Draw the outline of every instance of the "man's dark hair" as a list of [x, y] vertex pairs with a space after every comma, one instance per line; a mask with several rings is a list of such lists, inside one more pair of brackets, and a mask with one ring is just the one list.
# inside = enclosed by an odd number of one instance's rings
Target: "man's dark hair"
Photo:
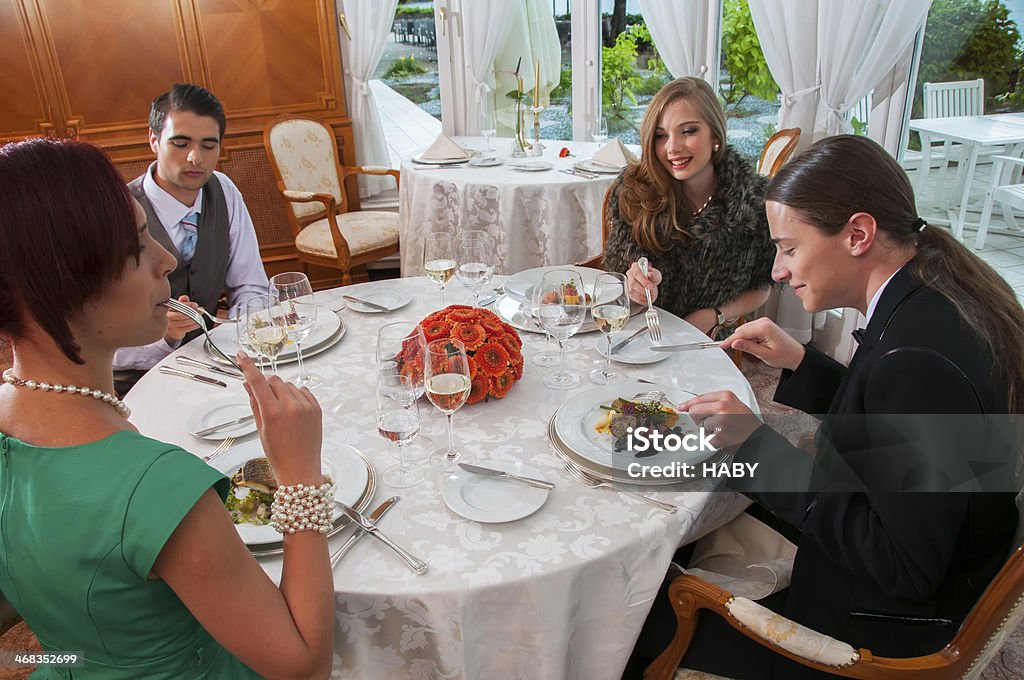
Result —
[[158, 96], [152, 101], [149, 119], [149, 127], [157, 137], [161, 136], [168, 113], [184, 111], [197, 115], [212, 117], [217, 121], [222, 140], [226, 127], [226, 117], [223, 107], [218, 99], [209, 91], [199, 85], [175, 83], [169, 91]]

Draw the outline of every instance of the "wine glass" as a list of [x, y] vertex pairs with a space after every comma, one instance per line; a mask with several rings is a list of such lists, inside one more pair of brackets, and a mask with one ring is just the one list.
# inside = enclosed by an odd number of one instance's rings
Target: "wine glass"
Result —
[[490, 281], [494, 272], [494, 252], [495, 246], [492, 236], [481, 230], [470, 230], [459, 234], [456, 253], [458, 265], [455, 276], [473, 294], [473, 307], [479, 307], [479, 290]]
[[413, 379], [409, 376], [398, 374], [379, 374], [376, 396], [376, 415], [378, 432], [391, 443], [397, 446], [399, 463], [384, 470], [382, 478], [385, 483], [396, 488], [406, 488], [422, 482], [425, 477], [423, 469], [408, 467], [405, 455], [405, 445], [415, 438], [420, 428], [420, 418]]
[[542, 367], [552, 367], [559, 363], [559, 354], [551, 349], [551, 342], [552, 336], [541, 324], [538, 312], [541, 296], [540, 292], [541, 290], [539, 283], [530, 289], [530, 301], [523, 304], [522, 309], [523, 313], [535, 322], [535, 324], [541, 327], [545, 335], [545, 349], [532, 357], [531, 362], [535, 365]]
[[605, 141], [608, 137], [608, 125], [607, 118], [603, 115], [599, 115], [595, 120], [591, 132], [591, 137], [594, 142], [601, 143]]
[[425, 389], [428, 399], [447, 416], [448, 447], [436, 449], [433, 458], [446, 469], [451, 469], [463, 458], [463, 454], [455, 449], [452, 419], [453, 413], [464, 404], [472, 388], [468, 361], [463, 343], [455, 339], [439, 339], [428, 343], [424, 369]]
[[485, 95], [481, 98], [480, 109], [480, 133], [485, 139], [487, 152], [491, 152], [494, 150], [491, 145], [490, 139], [496, 132], [496, 119], [493, 104], [489, 95]]
[[426, 276], [440, 287], [441, 307], [445, 307], [445, 296], [444, 291], [446, 283], [453, 277], [456, 267], [456, 263], [452, 235], [447, 231], [428, 233], [424, 243], [424, 252], [423, 259]]
[[[424, 369], [426, 348], [427, 344], [422, 329], [414, 322], [392, 322], [379, 329], [377, 335], [376, 354], [378, 375], [391, 375], [400, 374], [409, 377], [412, 383], [411, 400], [417, 400], [424, 395]], [[425, 435], [421, 434], [405, 446], [406, 458], [411, 461], [421, 460], [428, 457], [433, 446], [432, 440]]]
[[273, 373], [277, 375], [277, 357], [287, 341], [288, 336], [284, 314], [275, 295], [267, 294], [252, 297], [245, 301], [243, 322], [249, 346], [261, 356], [269, 359]]
[[581, 381], [580, 375], [565, 370], [565, 342], [581, 328], [587, 308], [581, 276], [573, 270], [561, 269], [545, 273], [540, 284], [538, 314], [542, 327], [558, 341], [560, 353], [559, 370], [546, 374], [542, 382], [548, 387], [554, 389], [570, 389], [579, 385]]
[[320, 380], [305, 373], [301, 347], [301, 343], [313, 329], [316, 323], [317, 311], [310, 282], [305, 273], [295, 272], [288, 272], [275, 275], [270, 280], [271, 292], [276, 293], [285, 315], [288, 337], [295, 344], [299, 370], [299, 374], [294, 381], [297, 386], [312, 389], [320, 384]]
[[591, 371], [588, 376], [592, 382], [602, 385], [616, 381], [620, 376], [611, 369], [611, 351], [613, 335], [623, 330], [629, 319], [630, 306], [626, 278], [622, 273], [601, 273], [596, 278], [592, 301], [591, 313], [598, 330], [607, 337], [606, 366]]

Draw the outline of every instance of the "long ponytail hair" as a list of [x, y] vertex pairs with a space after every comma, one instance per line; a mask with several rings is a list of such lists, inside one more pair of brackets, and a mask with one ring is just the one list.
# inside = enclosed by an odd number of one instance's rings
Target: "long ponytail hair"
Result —
[[893, 247], [916, 247], [917, 254], [909, 265], [912, 274], [926, 286], [936, 290], [954, 306], [966, 326], [978, 336], [989, 353], [993, 365], [1003, 364], [1008, 386], [1008, 405], [1011, 413], [1024, 413], [1024, 310], [1009, 284], [985, 262], [943, 229], [927, 226], [918, 216], [911, 183], [895, 159], [868, 137], [842, 135], [822, 139], [781, 169], [768, 186], [765, 199], [783, 204], [797, 211], [804, 220], [830, 235], [840, 232], [852, 214], [859, 212], [870, 213]]

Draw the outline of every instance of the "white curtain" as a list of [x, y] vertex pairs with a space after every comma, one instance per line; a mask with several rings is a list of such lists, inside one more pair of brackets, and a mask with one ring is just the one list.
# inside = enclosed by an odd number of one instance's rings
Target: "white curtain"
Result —
[[[639, 8], [649, 30], [655, 46], [666, 67], [674, 78], [690, 76], [707, 78], [706, 74], [713, 73], [715, 65], [708, 65], [709, 23], [709, 12], [720, 11], [720, 2], [665, 2], [661, 0], [639, 0]], [[719, 36], [712, 36], [716, 42]]]
[[[339, 0], [340, 10], [344, 12], [351, 37], [342, 32], [341, 43], [346, 85], [348, 111], [352, 120], [356, 162], [361, 165], [390, 166], [389, 154], [375, 100], [368, 83], [378, 64], [390, 34], [398, 0]], [[370, 196], [395, 187], [392, 178], [359, 176], [360, 196]]]
[[[468, 74], [465, 129], [460, 133], [470, 135], [479, 135], [480, 119], [480, 103], [483, 97], [490, 96], [494, 83], [493, 73], [495, 57], [509, 27], [509, 22], [513, 11], [521, 2], [511, 2], [507, 0], [474, 0], [463, 4], [463, 39]], [[527, 71], [532, 81], [533, 68], [528, 68], [530, 62], [524, 62], [522, 70], [525, 77]]]

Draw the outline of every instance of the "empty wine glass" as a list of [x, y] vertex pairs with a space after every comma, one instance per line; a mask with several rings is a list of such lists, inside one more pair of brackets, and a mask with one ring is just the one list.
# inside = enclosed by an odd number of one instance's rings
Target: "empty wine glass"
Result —
[[540, 295], [541, 288], [538, 282], [530, 291], [530, 301], [522, 304], [522, 312], [531, 319], [538, 326], [542, 329], [545, 335], [545, 349], [535, 354], [531, 360], [532, 364], [542, 367], [551, 367], [559, 364], [559, 353], [551, 349], [551, 343], [552, 335], [541, 325], [539, 314]]
[[591, 137], [594, 142], [600, 143], [605, 141], [608, 137], [608, 124], [607, 119], [604, 115], [600, 115], [595, 120], [591, 132]]
[[486, 147], [486, 151], [490, 152], [494, 150], [491, 145], [490, 139], [496, 132], [496, 118], [492, 100], [489, 95], [485, 95], [481, 98], [480, 109], [480, 134], [485, 137]]
[[580, 375], [565, 370], [565, 342], [581, 328], [587, 308], [581, 276], [573, 270], [564, 269], [546, 272], [540, 284], [538, 314], [542, 327], [558, 341], [560, 353], [559, 370], [546, 374], [542, 380], [545, 385], [553, 389], [568, 389], [578, 386], [581, 382]]
[[398, 463], [384, 470], [382, 478], [385, 483], [396, 488], [406, 488], [422, 482], [425, 477], [424, 470], [408, 466], [405, 454], [405, 445], [415, 438], [420, 428], [420, 418], [413, 381], [408, 375], [394, 374], [379, 374], [376, 396], [376, 415], [378, 431], [382, 436], [397, 447]]
[[492, 236], [481, 230], [469, 230], [459, 234], [456, 253], [457, 259], [456, 278], [473, 294], [473, 307], [479, 307], [479, 293], [482, 287], [490, 281], [494, 272], [494, 252], [495, 246]]
[[276, 296], [268, 294], [255, 296], [245, 301], [243, 321], [249, 346], [261, 356], [269, 359], [273, 373], [277, 375], [277, 357], [285, 345], [288, 338], [285, 318]]
[[[379, 329], [377, 335], [376, 354], [378, 375], [399, 374], [409, 377], [412, 382], [411, 400], [418, 400], [424, 393], [424, 373], [426, 342], [422, 329], [413, 322], [392, 322]], [[428, 458], [433, 448], [433, 441], [422, 433], [404, 447], [407, 460], [416, 461]]]
[[456, 263], [452, 233], [446, 231], [427, 233], [424, 245], [424, 254], [423, 259], [426, 276], [440, 287], [441, 307], [445, 307], [445, 286], [455, 273]]
[[455, 339], [440, 339], [428, 343], [424, 371], [426, 395], [431, 402], [447, 416], [448, 447], [436, 449], [433, 459], [445, 469], [451, 469], [464, 457], [462, 453], [455, 449], [452, 416], [465, 402], [472, 388], [468, 361], [463, 343]]
[[601, 385], [613, 382], [619, 378], [618, 374], [611, 369], [611, 351], [613, 335], [622, 330], [628, 321], [630, 308], [626, 278], [622, 273], [602, 273], [597, 276], [592, 299], [591, 313], [598, 330], [607, 337], [606, 363], [604, 367], [592, 370], [589, 375], [590, 381]]
[[303, 272], [288, 272], [275, 275], [270, 280], [271, 292], [276, 293], [285, 316], [288, 338], [295, 343], [299, 372], [294, 382], [297, 386], [312, 389], [321, 384], [319, 379], [307, 374], [304, 369], [301, 344], [313, 329], [316, 323], [317, 308], [314, 302], [312, 287], [308, 278]]

